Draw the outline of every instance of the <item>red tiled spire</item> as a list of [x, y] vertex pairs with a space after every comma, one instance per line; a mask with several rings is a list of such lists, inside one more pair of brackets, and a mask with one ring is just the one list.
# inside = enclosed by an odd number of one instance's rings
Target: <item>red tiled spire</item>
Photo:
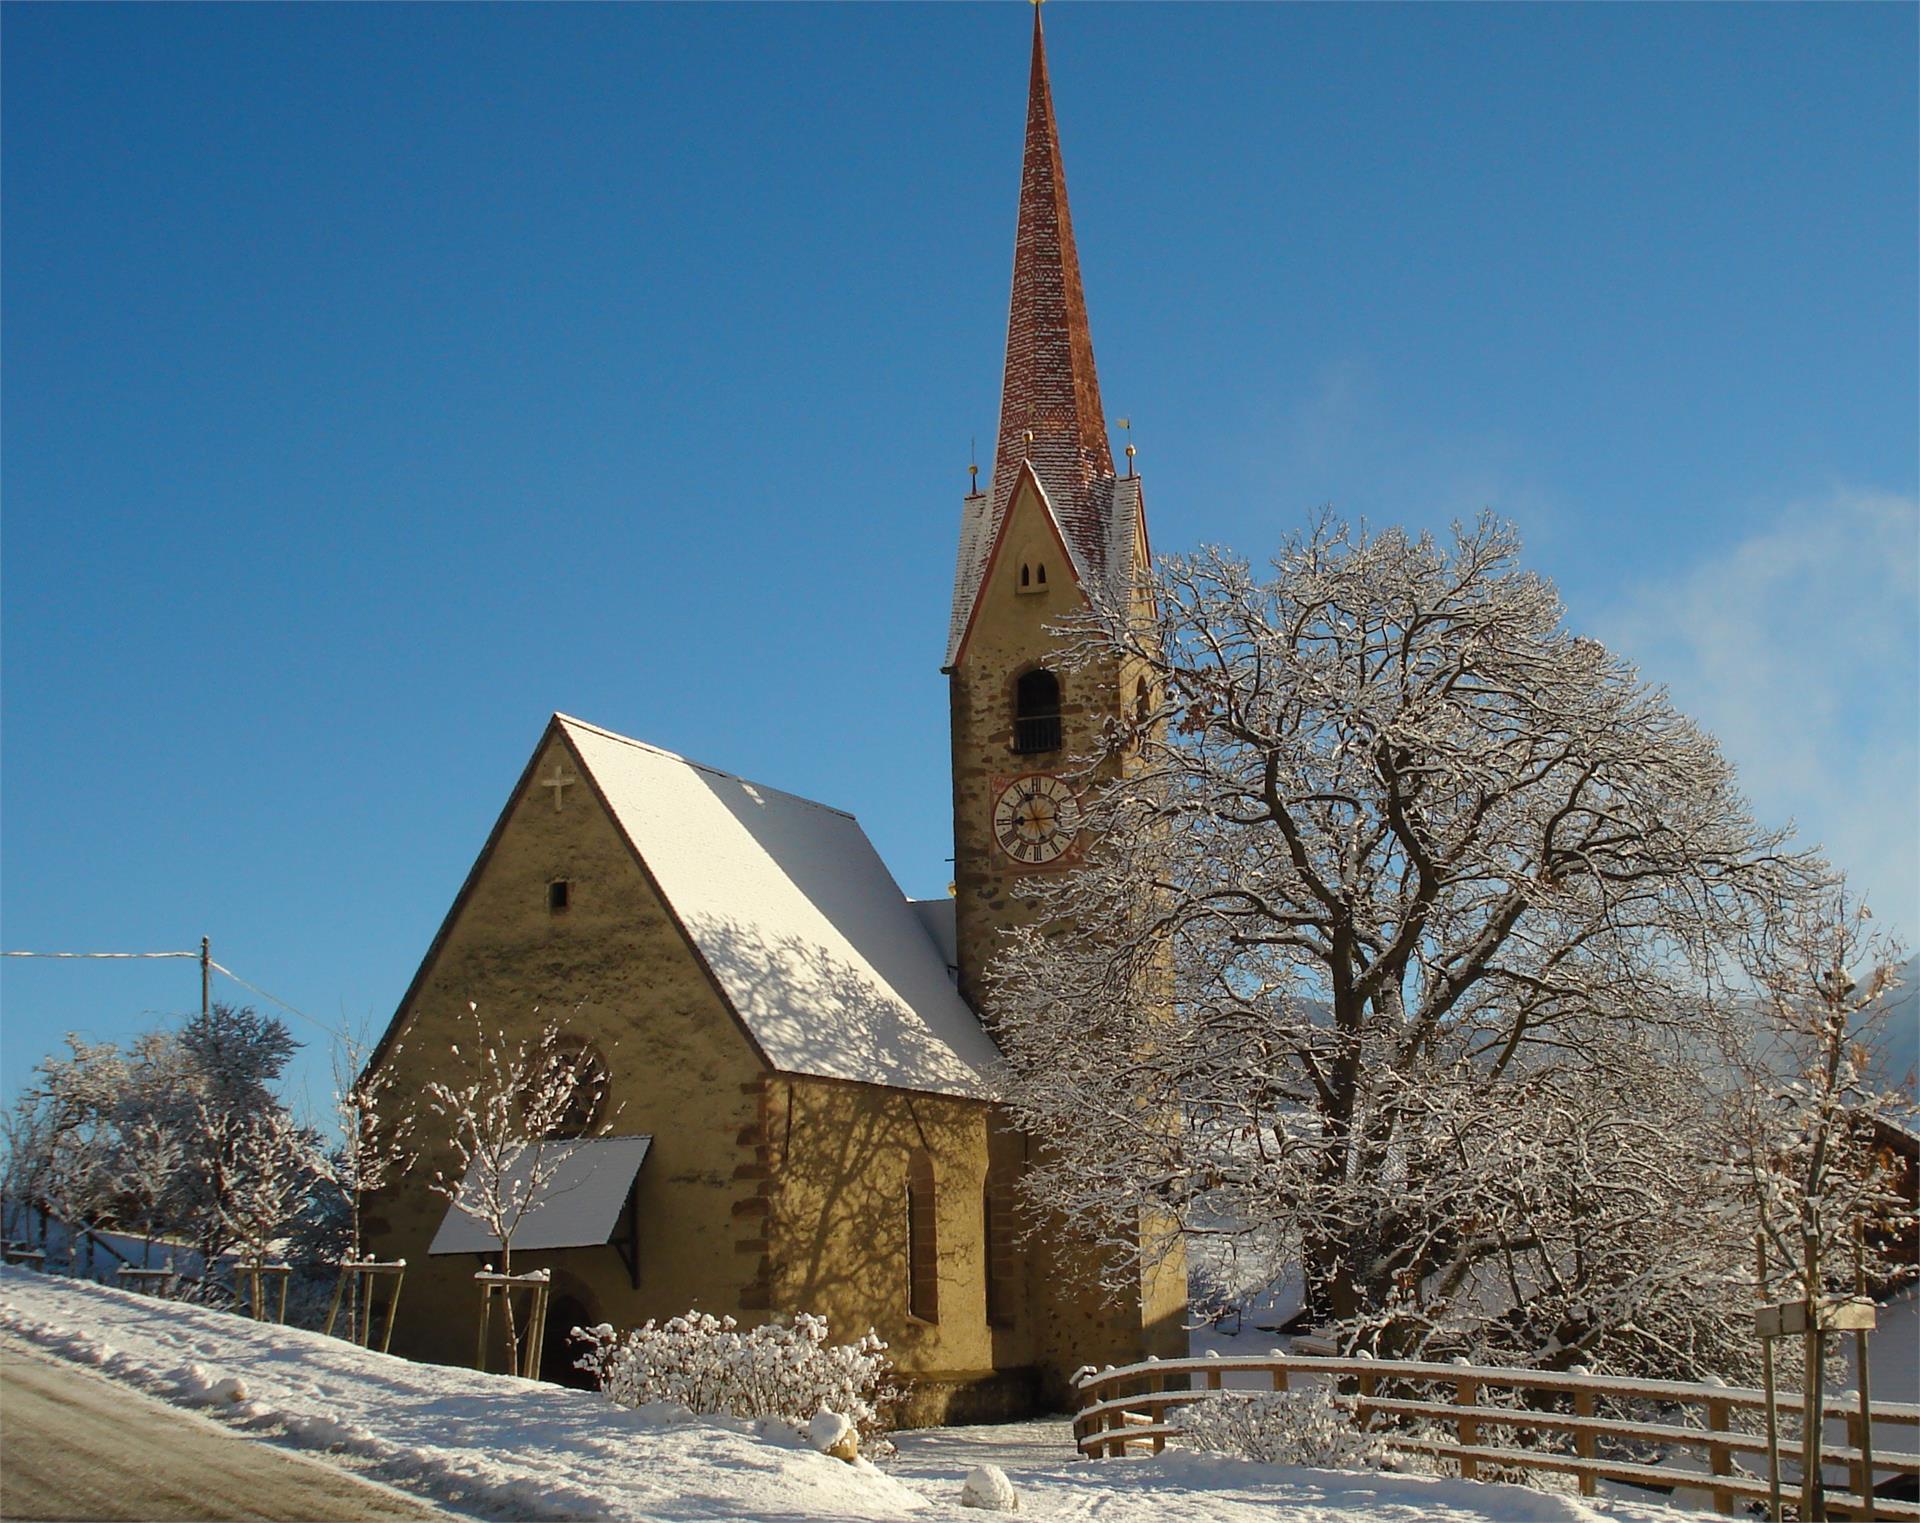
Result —
[[1030, 458], [1067, 535], [1089, 572], [1104, 573], [1108, 556], [1108, 492], [1097, 485], [1115, 476], [1101, 402], [1050, 89], [1038, 4], [1035, 8], [1028, 111], [1000, 421], [993, 476], [992, 521], [997, 524], [1008, 507], [1022, 458]]

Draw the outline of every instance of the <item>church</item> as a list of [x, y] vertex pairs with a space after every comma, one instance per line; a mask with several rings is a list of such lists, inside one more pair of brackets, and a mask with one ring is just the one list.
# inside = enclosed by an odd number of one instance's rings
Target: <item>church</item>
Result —
[[[515, 1268], [552, 1271], [548, 1371], [564, 1373], [563, 1328], [605, 1321], [621, 1328], [695, 1309], [751, 1323], [808, 1312], [827, 1317], [837, 1341], [876, 1329], [910, 1388], [904, 1423], [990, 1420], [1063, 1404], [1076, 1367], [1185, 1353], [1185, 1261], [1170, 1253], [1118, 1297], [1102, 1291], [1095, 1251], [1026, 1217], [1017, 1186], [1034, 1148], [991, 1099], [995, 1025], [983, 978], [1002, 933], [1034, 914], [1020, 883], [1074, 867], [1086, 847], [1074, 816], [1080, 763], [1137, 698], [1138, 673], [1055, 666], [1053, 625], [1097, 597], [1122, 608], [1136, 595], [1149, 554], [1140, 479], [1116, 471], [1103, 414], [1036, 5], [1002, 400], [991, 484], [963, 499], [943, 673], [950, 683], [955, 886], [949, 899], [908, 901], [850, 814], [727, 774], [562, 714], [549, 721], [373, 1057], [404, 1097], [453, 1074], [469, 1008], [528, 1036], [555, 1015], [600, 1081], [562, 1208], [534, 1209], [514, 1239]], [[452, 1155], [431, 1143], [404, 1180], [367, 1201], [368, 1252], [409, 1263], [393, 1350], [442, 1363], [471, 1362], [480, 1299], [472, 1276], [500, 1245], [427, 1186]]]

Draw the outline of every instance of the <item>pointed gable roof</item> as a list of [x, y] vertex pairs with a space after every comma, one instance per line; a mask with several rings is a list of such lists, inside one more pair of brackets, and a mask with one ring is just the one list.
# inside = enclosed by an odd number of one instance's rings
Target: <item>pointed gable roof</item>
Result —
[[561, 714], [553, 719], [726, 1000], [777, 1071], [983, 1099], [998, 1049], [948, 977], [948, 956], [930, 931], [925, 912], [906, 899], [854, 818], [844, 812], [741, 779]]
[[1100, 397], [1088, 317], [1073, 233], [1039, 11], [1035, 6], [1028, 107], [999, 427], [991, 491], [966, 501], [946, 664], [956, 660], [993, 542], [1010, 506], [1024, 462], [1032, 465], [1082, 581], [1110, 578], [1119, 568], [1112, 561], [1115, 472]]

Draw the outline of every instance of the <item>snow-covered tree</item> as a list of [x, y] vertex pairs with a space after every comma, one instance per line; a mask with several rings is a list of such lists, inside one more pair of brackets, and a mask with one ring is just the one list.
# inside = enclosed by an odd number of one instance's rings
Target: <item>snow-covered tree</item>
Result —
[[20, 1093], [0, 1121], [0, 1145], [4, 1145], [4, 1192], [6, 1213], [5, 1232], [9, 1236], [35, 1231], [41, 1244], [45, 1244], [48, 1171], [51, 1166], [51, 1117], [42, 1097], [30, 1090]]
[[1730, 1005], [1726, 976], [1820, 871], [1753, 821], [1715, 744], [1603, 646], [1568, 632], [1551, 585], [1519, 568], [1517, 537], [1490, 519], [1456, 531], [1450, 546], [1325, 521], [1284, 545], [1267, 580], [1221, 551], [1160, 562], [1147, 598], [1061, 629], [1065, 665], [1137, 673], [1139, 704], [1085, 769], [1083, 867], [1027, 886], [1043, 911], [996, 962], [990, 1004], [1007, 1058], [1006, 1097], [1047, 1146], [1031, 1186], [1040, 1203], [1115, 1248], [1118, 1275], [1164, 1223], [1304, 1274], [1308, 1314], [1376, 1347], [1697, 1375], [1734, 1356], [1703, 1307], [1742, 1266], [1737, 1246], [1696, 1184], [1712, 1166], [1709, 1063]]
[[1911, 1119], [1912, 1101], [1897, 1091], [1878, 1088], [1868, 1076], [1897, 978], [1900, 948], [1872, 925], [1870, 913], [1836, 886], [1803, 909], [1766, 973], [1747, 1085], [1737, 1102], [1737, 1167], [1778, 1277], [1768, 1292], [1787, 1298], [1848, 1294], [1856, 1287], [1855, 1243], [1859, 1244], [1868, 1276], [1875, 1284], [1915, 1274], [1914, 1265], [1889, 1261], [1885, 1247], [1907, 1223], [1908, 1212], [1880, 1150], [1878, 1131], [1885, 1122]]
[[126, 1048], [69, 1037], [69, 1053], [44, 1059], [7, 1120], [8, 1194], [66, 1221], [84, 1245], [89, 1227], [114, 1226], [140, 1231], [150, 1240], [161, 1233], [189, 1236], [202, 1248], [208, 1262], [232, 1242], [233, 1192], [247, 1183], [236, 1163], [256, 1117], [285, 1121], [286, 1109], [271, 1089], [297, 1045], [283, 1023], [247, 1008], [215, 1004], [177, 1029], [143, 1033]]
[[369, 1069], [367, 1044], [350, 1037], [342, 1037], [334, 1051], [334, 1112], [342, 1139], [325, 1159], [324, 1178], [336, 1198], [328, 1215], [341, 1223], [339, 1251], [348, 1261], [361, 1258], [363, 1201], [366, 1195], [384, 1189], [413, 1164], [417, 1152], [414, 1137], [417, 1120], [414, 1110], [395, 1095], [393, 1065]]
[[122, 1118], [116, 1162], [116, 1188], [121, 1222], [140, 1231], [143, 1238], [143, 1265], [150, 1265], [153, 1241], [166, 1229], [168, 1211], [179, 1190], [184, 1151], [180, 1134], [152, 1115], [136, 1113]]
[[39, 1122], [27, 1131], [39, 1146], [38, 1184], [42, 1208], [67, 1225], [71, 1248], [83, 1254], [89, 1271], [93, 1263], [93, 1231], [113, 1221], [116, 1190], [117, 1118], [127, 1072], [125, 1061], [114, 1043], [89, 1043], [69, 1033], [67, 1056], [50, 1056], [39, 1065], [29, 1099], [40, 1108]]
[[234, 1199], [250, 1185], [241, 1151], [260, 1145], [254, 1135], [255, 1119], [272, 1116], [277, 1124], [286, 1121], [286, 1109], [271, 1089], [299, 1045], [283, 1021], [248, 1008], [214, 1002], [207, 1013], [191, 1016], [177, 1039], [178, 1057], [161, 1065], [178, 1087], [158, 1092], [154, 1105], [177, 1126], [184, 1154], [179, 1227], [193, 1237], [208, 1265], [236, 1241]]
[[[217, 1206], [225, 1233], [244, 1261], [263, 1262], [274, 1254], [313, 1194], [320, 1170], [317, 1141], [310, 1129], [302, 1127], [281, 1107], [258, 1110], [233, 1123]], [[209, 1129], [229, 1124], [225, 1118], [209, 1117]]]
[[[586, 1046], [570, 1038], [559, 1020], [548, 1020], [532, 1040], [518, 1039], [484, 1021], [474, 1004], [468, 1003], [471, 1039], [450, 1045], [452, 1056], [465, 1070], [461, 1083], [431, 1082], [424, 1089], [425, 1100], [444, 1126], [455, 1168], [436, 1172], [430, 1186], [456, 1209], [480, 1223], [501, 1245], [500, 1273], [512, 1275], [513, 1238], [529, 1215], [555, 1198], [563, 1165], [586, 1137], [606, 1134], [611, 1119], [597, 1119], [607, 1077]], [[518, 1334], [508, 1301], [507, 1327], [510, 1367], [519, 1368]]]

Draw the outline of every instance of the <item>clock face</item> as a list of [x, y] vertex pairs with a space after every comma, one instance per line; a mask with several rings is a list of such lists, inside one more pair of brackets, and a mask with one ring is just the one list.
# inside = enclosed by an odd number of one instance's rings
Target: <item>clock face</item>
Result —
[[1057, 860], [1072, 846], [1078, 827], [1078, 805], [1069, 787], [1057, 778], [1043, 774], [1032, 774], [1015, 779], [1000, 792], [993, 811], [994, 836], [1002, 852], [1018, 862], [1039, 866]]

